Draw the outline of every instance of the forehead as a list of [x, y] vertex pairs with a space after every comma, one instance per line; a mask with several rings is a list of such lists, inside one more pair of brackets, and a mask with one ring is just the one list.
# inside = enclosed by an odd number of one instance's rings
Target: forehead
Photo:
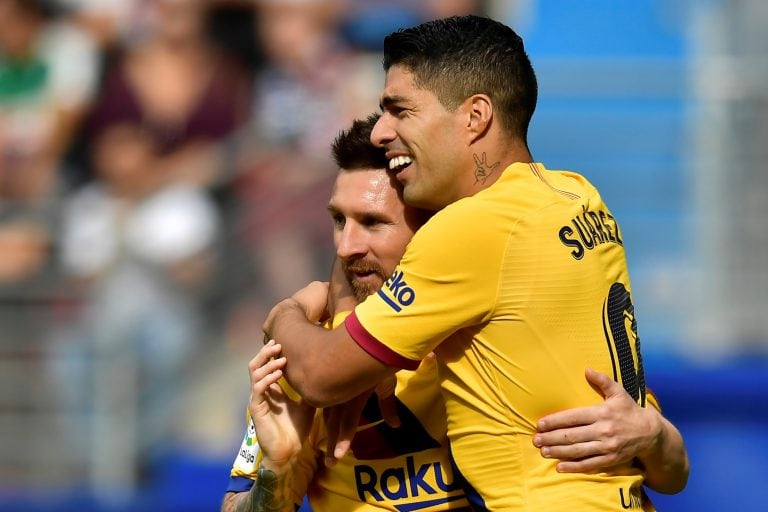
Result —
[[386, 72], [384, 87], [380, 98], [383, 106], [388, 102], [412, 100], [422, 92], [426, 93], [427, 91], [418, 87], [413, 74], [409, 69], [401, 65], [394, 65]]
[[367, 211], [388, 211], [393, 214], [398, 212], [397, 204], [402, 205], [395, 183], [384, 169], [358, 169], [356, 170], [341, 170], [337, 176], [331, 201], [331, 205], [337, 208], [356, 209]]
[[394, 65], [386, 73], [384, 88], [380, 97], [380, 106], [382, 110], [395, 109], [406, 109], [414, 111], [440, 111], [445, 110], [436, 93], [431, 90], [418, 85], [415, 80], [415, 76], [408, 68], [401, 65]]

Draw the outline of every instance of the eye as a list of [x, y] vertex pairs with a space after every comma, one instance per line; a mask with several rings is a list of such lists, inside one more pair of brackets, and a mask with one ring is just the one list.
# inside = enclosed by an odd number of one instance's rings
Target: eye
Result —
[[406, 108], [402, 107], [396, 107], [398, 106], [391, 108], [391, 112], [394, 117], [401, 118], [405, 116], [405, 115], [408, 111]]
[[345, 216], [339, 213], [335, 213], [331, 215], [333, 224], [335, 229], [343, 229], [343, 228], [345, 224], [346, 220]]
[[403, 116], [408, 110], [404, 107], [394, 103], [386, 105], [383, 109], [383, 113], [391, 116], [395, 118], [399, 118]]
[[361, 224], [366, 227], [370, 228], [374, 228], [381, 225], [386, 224], [385, 220], [378, 217], [372, 216], [366, 216], [361, 220]]

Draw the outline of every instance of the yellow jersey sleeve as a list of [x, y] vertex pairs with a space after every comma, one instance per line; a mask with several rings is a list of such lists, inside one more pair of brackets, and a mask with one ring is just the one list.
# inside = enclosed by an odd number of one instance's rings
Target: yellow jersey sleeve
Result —
[[[358, 306], [345, 324], [350, 333], [363, 348], [386, 364], [401, 368], [414, 369], [418, 362], [455, 331], [485, 322], [494, 309], [499, 286], [498, 279], [507, 238], [497, 236], [495, 227], [466, 216], [463, 205], [456, 203], [435, 214], [416, 234], [409, 245], [401, 262], [379, 292], [371, 296]], [[467, 235], [459, 239], [454, 236], [458, 230]]]

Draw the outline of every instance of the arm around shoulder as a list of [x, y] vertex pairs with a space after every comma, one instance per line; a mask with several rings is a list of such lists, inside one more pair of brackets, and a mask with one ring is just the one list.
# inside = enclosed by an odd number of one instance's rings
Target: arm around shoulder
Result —
[[288, 362], [284, 370], [285, 377], [294, 389], [310, 404], [316, 407], [326, 407], [344, 402], [372, 389], [386, 376], [396, 371], [369, 354], [356, 343], [343, 325], [332, 330], [325, 329], [307, 319], [306, 311], [302, 303], [294, 298], [289, 298], [276, 305], [270, 313], [264, 325], [264, 332], [279, 343]]
[[557, 412], [540, 419], [537, 426], [539, 431], [532, 439], [544, 457], [559, 459], [556, 470], [569, 473], [599, 470], [630, 462], [642, 465], [645, 472], [645, 484], [654, 491], [666, 494], [673, 494], [681, 491], [686, 485], [689, 472], [689, 462], [681, 434], [654, 406], [642, 407], [617, 383], [602, 373], [587, 368], [586, 377], [590, 384], [604, 396], [605, 400], [601, 404]]

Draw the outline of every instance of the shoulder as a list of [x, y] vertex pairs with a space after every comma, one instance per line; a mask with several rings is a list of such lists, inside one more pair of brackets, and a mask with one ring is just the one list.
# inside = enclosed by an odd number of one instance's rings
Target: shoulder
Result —
[[474, 196], [464, 198], [450, 204], [434, 214], [418, 231], [416, 236], [437, 236], [445, 238], [454, 238], [458, 236], [470, 236], [474, 235], [481, 236], [493, 231], [494, 225], [488, 222], [494, 215], [493, 203], [478, 194]]
[[567, 170], [554, 170], [545, 168], [542, 164], [535, 164], [536, 176], [554, 192], [572, 200], [588, 200], [600, 197], [599, 190], [582, 174]]

